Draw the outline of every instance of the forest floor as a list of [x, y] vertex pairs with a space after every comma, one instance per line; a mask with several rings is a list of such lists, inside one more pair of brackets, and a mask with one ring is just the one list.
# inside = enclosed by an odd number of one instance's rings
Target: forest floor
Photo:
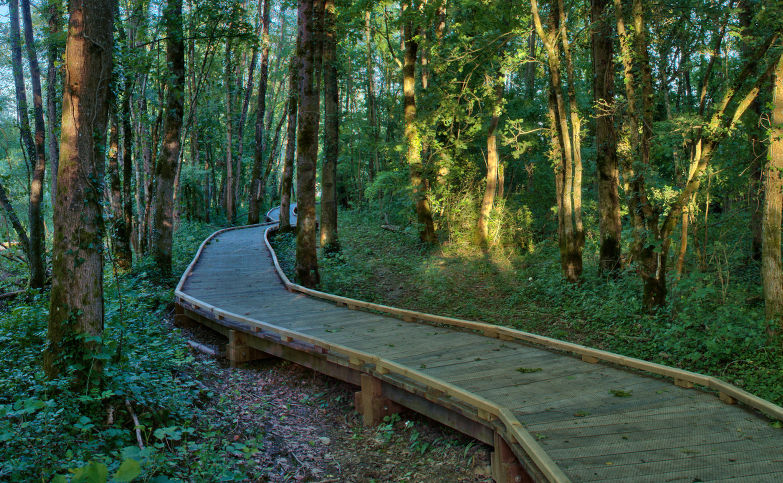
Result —
[[[490, 482], [489, 447], [409, 411], [390, 417], [377, 427], [363, 427], [360, 417], [353, 409], [354, 387], [297, 365], [275, 358], [255, 362], [231, 369], [220, 352], [227, 341], [205, 328], [195, 327], [183, 330], [183, 336], [212, 348], [220, 354], [220, 361], [202, 381], [234, 410], [227, 413], [215, 413], [215, 417], [229, 419], [236, 428], [235, 434], [224, 435], [230, 440], [248, 434], [262, 434], [263, 443], [253, 458], [256, 468], [250, 472], [263, 476], [260, 481], [367, 482], [407, 481], [420, 482]], [[211, 357], [199, 354], [199, 358]]]

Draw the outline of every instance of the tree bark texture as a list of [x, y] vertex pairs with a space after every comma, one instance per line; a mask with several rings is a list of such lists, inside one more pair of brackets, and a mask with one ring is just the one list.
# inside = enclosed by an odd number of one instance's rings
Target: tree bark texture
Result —
[[281, 193], [280, 230], [287, 230], [291, 228], [290, 221], [290, 210], [294, 161], [296, 156], [297, 117], [298, 109], [298, 87], [297, 82], [299, 67], [299, 62], [296, 55], [292, 55], [289, 62], [289, 87], [287, 117], [287, 137], [286, 148], [283, 171], [281, 178]]
[[320, 48], [317, 44], [320, 37], [318, 30], [318, 21], [315, 17], [316, 4], [321, 0], [300, 0], [298, 10], [299, 105], [299, 120], [297, 138], [297, 189], [298, 205], [296, 266], [295, 270], [298, 282], [308, 287], [315, 287], [319, 282], [319, 276], [316, 249], [316, 219], [315, 200], [316, 166], [318, 150], [318, 132], [320, 103], [318, 85], [315, 78], [315, 63], [321, 59], [317, 52]]
[[[616, 134], [612, 115], [607, 112], [601, 112], [601, 107], [597, 107], [595, 140], [596, 146], [596, 164], [598, 173], [598, 195], [600, 240], [599, 269], [603, 272], [613, 272], [621, 267], [621, 227], [619, 189], [619, 177]], [[612, 28], [608, 18], [610, 0], [591, 0], [591, 6], [593, 79], [593, 101], [595, 106], [604, 106], [609, 112], [614, 104], [614, 74]]]
[[478, 229], [479, 240], [481, 247], [487, 247], [488, 243], [488, 228], [489, 218], [493, 207], [496, 194], [498, 190], [499, 174], [499, 159], [497, 146], [496, 133], [502, 108], [505, 79], [503, 75], [499, 74], [498, 78], [494, 80], [495, 84], [495, 98], [492, 107], [492, 115], [487, 133], [487, 163], [486, 186], [480, 210], [477, 229]]
[[266, 99], [268, 82], [269, 62], [269, 37], [270, 9], [269, 0], [259, 0], [259, 11], [262, 15], [262, 46], [260, 60], [260, 64], [255, 131], [255, 141], [254, 162], [252, 170], [248, 204], [248, 224], [254, 224], [260, 222], [262, 180], [263, 156], [265, 148], [265, 134], [264, 115], [266, 111]]
[[101, 364], [95, 357], [100, 350], [99, 338], [103, 330], [103, 222], [101, 201], [103, 192], [105, 137], [111, 87], [114, 2], [110, 0], [94, 1], [72, 0], [69, 5], [69, 19], [65, 55], [65, 70], [58, 181], [58, 201], [54, 206], [53, 274], [45, 367], [50, 377], [63, 373], [68, 366], [76, 367], [75, 385], [83, 385], [88, 375], [97, 376], [101, 371]]
[[781, 261], [781, 229], [783, 202], [783, 56], [781, 56], [777, 64], [774, 81], [772, 110], [770, 131], [769, 161], [765, 170], [765, 195], [763, 215], [762, 274], [766, 319], [775, 322], [774, 331], [778, 332], [783, 330], [783, 267]]
[[234, 195], [234, 187], [235, 179], [233, 153], [233, 128], [234, 123], [233, 104], [232, 67], [232, 62], [231, 39], [226, 40], [225, 59], [225, 76], [224, 80], [225, 96], [226, 155], [225, 160], [225, 165], [226, 173], [224, 195], [224, 203], [227, 220], [232, 224], [235, 220], [235, 215], [236, 201]]
[[[550, 4], [550, 21], [549, 32], [545, 31], [538, 12], [537, 0], [530, 0], [536, 32], [544, 45], [546, 51], [549, 70], [550, 109], [554, 109], [554, 116], [555, 137], [552, 142], [558, 145], [560, 156], [555, 158], [556, 163], [556, 192], [558, 200], [558, 219], [561, 266], [565, 279], [576, 284], [580, 279], [582, 272], [582, 252], [584, 244], [584, 235], [581, 216], [581, 183], [582, 171], [580, 137], [580, 121], [575, 99], [573, 66], [567, 36], [564, 11], [562, 1], [557, 1], [557, 6]], [[561, 70], [562, 66], [560, 50], [561, 49], [569, 82], [568, 91], [569, 105], [570, 109], [566, 109]], [[556, 45], [559, 37], [561, 46]]]
[[336, 34], [336, 14], [334, 0], [325, 0], [323, 14], [323, 69], [324, 91], [324, 157], [322, 165], [321, 183], [322, 191], [321, 198], [320, 245], [326, 252], [334, 252], [339, 251], [337, 209], [337, 165], [339, 153], [339, 97], [336, 58], [337, 43]]
[[182, 0], [169, 0], [164, 11], [167, 38], [166, 58], [170, 71], [163, 131], [163, 143], [155, 170], [156, 188], [155, 212], [153, 219], [152, 253], [159, 269], [165, 278], [171, 275], [173, 223], [173, 187], [175, 173], [181, 147], [180, 134], [183, 116], [185, 76], [184, 46], [182, 26]]
[[35, 160], [33, 164], [33, 173], [29, 198], [29, 216], [31, 271], [30, 286], [34, 288], [40, 288], [44, 286], [46, 279], [45, 235], [42, 206], [43, 199], [46, 162], [45, 131], [43, 99], [39, 65], [35, 48], [31, 13], [29, 0], [21, 0], [21, 4], [25, 41], [30, 72], [33, 101], [33, 115], [35, 131], [34, 143], [35, 147]]
[[51, 179], [50, 186], [50, 196], [53, 206], [56, 202], [56, 197], [57, 176], [59, 156], [59, 143], [54, 131], [58, 118], [58, 96], [62, 95], [58, 88], [59, 84], [58, 68], [57, 64], [60, 54], [60, 43], [56, 41], [61, 31], [61, 5], [59, 0], [48, 0], [48, 18], [49, 34], [47, 52], [47, 130], [46, 134], [49, 146], [50, 174]]
[[404, 119], [407, 153], [407, 160], [415, 207], [419, 228], [419, 235], [422, 242], [432, 244], [437, 242], [433, 219], [424, 176], [424, 168], [422, 160], [422, 141], [417, 122], [415, 90], [416, 78], [416, 62], [418, 49], [412, 17], [419, 13], [408, 8], [407, 2], [403, 0], [402, 5], [404, 54], [403, 73]]

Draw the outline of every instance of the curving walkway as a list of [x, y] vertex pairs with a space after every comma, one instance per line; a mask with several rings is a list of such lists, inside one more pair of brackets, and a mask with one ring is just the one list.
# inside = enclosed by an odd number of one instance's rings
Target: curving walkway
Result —
[[[272, 224], [220, 231], [204, 243], [176, 289], [177, 302], [187, 316], [229, 334], [232, 355], [261, 350], [361, 385], [357, 401], [366, 417], [375, 401], [387, 401], [385, 408], [375, 407], [376, 415], [396, 401], [495, 446], [496, 480], [512, 480], [518, 465], [535, 481], [716, 481], [733, 480], [783, 482], [783, 433], [766, 418], [737, 399], [783, 420], [783, 409], [715, 379], [509, 329], [378, 306], [308, 290], [290, 283], [276, 268], [277, 261], [264, 239]], [[690, 389], [694, 383], [721, 393]]]

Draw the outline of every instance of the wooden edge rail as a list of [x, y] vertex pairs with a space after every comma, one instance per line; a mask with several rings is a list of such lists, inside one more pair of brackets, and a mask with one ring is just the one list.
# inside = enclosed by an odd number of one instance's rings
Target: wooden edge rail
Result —
[[264, 232], [264, 241], [271, 254], [277, 272], [287, 289], [330, 301], [353, 308], [363, 308], [393, 315], [410, 322], [416, 320], [473, 330], [488, 336], [504, 340], [518, 340], [549, 348], [567, 352], [581, 356], [584, 361], [591, 362], [602, 361], [671, 378], [676, 385], [683, 387], [701, 386], [718, 392], [721, 400], [730, 404], [738, 401], [761, 412], [770, 418], [783, 421], [783, 407], [758, 397], [718, 378], [593, 348], [515, 329], [483, 323], [407, 310], [358, 300], [317, 291], [291, 282], [284, 273], [269, 240], [268, 234], [277, 227], [271, 222]]
[[[179, 303], [187, 303], [200, 310], [212, 314], [216, 320], [229, 320], [242, 323], [254, 328], [277, 334], [284, 340], [305, 342], [334, 355], [340, 355], [347, 359], [349, 365], [372, 365], [379, 374], [392, 374], [404, 377], [424, 386], [428, 390], [439, 392], [476, 409], [478, 417], [490, 423], [497, 419], [505, 426], [509, 437], [519, 444], [544, 476], [551, 482], [564, 483], [571, 481], [528, 432], [523, 427], [520, 421], [509, 411], [482, 397], [464, 390], [446, 382], [378, 356], [329, 342], [316, 337], [312, 337], [268, 323], [223, 310], [183, 292], [182, 287], [208, 242], [218, 235], [227, 231], [264, 225], [250, 225], [219, 230], [206, 239], [199, 248], [193, 260], [184, 273], [175, 290], [175, 296]], [[285, 278], [275, 254], [268, 242], [268, 228], [264, 233], [264, 240], [272, 256], [277, 271], [290, 291], [291, 286], [297, 287]]]

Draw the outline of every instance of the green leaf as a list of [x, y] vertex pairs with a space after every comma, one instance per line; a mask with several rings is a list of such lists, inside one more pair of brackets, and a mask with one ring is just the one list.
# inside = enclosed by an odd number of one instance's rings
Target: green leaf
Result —
[[106, 483], [108, 476], [108, 469], [106, 465], [98, 462], [89, 462], [88, 464], [76, 470], [72, 482], [76, 483], [80, 482], [95, 483]]
[[139, 462], [133, 459], [125, 459], [122, 463], [113, 477], [112, 481], [123, 483], [128, 483], [134, 480], [141, 472], [141, 466]]

